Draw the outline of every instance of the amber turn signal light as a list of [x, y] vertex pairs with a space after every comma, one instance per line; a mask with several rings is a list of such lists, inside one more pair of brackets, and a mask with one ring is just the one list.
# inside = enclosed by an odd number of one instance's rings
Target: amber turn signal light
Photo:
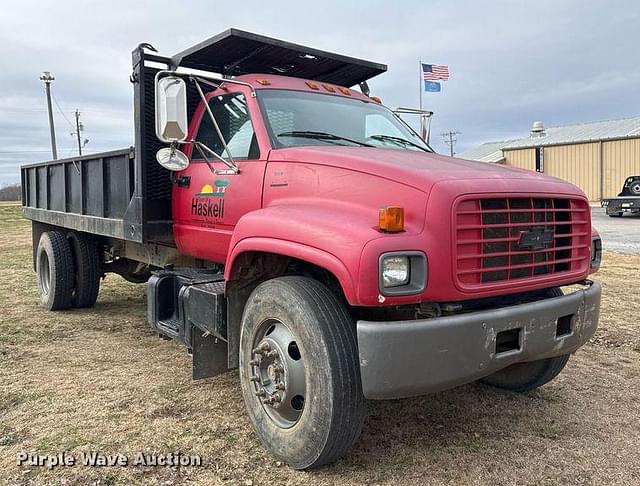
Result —
[[384, 207], [379, 209], [379, 226], [380, 230], [388, 232], [400, 232], [404, 230], [404, 209], [401, 207]]

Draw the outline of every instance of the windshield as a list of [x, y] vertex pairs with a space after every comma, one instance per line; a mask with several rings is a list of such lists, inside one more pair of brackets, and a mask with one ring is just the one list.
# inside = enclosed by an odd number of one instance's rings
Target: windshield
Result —
[[272, 144], [276, 148], [309, 145], [332, 145], [388, 147], [419, 151], [433, 151], [423, 140], [388, 109], [373, 102], [318, 93], [284, 90], [270, 90], [260, 90], [258, 96], [270, 135]]

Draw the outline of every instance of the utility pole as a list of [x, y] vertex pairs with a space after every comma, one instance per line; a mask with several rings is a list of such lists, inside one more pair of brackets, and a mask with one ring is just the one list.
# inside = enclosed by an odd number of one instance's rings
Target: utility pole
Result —
[[75, 113], [76, 129], [76, 133], [78, 146], [79, 156], [82, 156], [81, 131], [84, 128], [79, 120], [80, 116], [80, 113], [78, 109], [76, 109]]
[[50, 72], [46, 71], [42, 73], [39, 79], [44, 82], [47, 100], [48, 111], [50, 131], [51, 145], [52, 154], [53, 160], [57, 160], [57, 150], [56, 143], [54, 122], [52, 109], [51, 94], [51, 89], [50, 84], [55, 78]]
[[449, 146], [450, 150], [450, 156], [453, 157], [455, 153], [455, 152], [454, 148], [457, 141], [457, 137], [460, 133], [461, 132], [449, 130], [451, 131], [447, 132], [441, 133], [441, 136], [444, 138], [444, 142]]

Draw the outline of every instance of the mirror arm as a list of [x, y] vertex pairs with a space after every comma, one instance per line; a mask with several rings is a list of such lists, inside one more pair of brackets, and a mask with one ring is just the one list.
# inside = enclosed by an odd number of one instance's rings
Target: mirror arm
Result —
[[209, 167], [213, 174], [219, 174], [222, 172], [212, 167], [213, 160], [208, 157], [207, 156], [204, 151], [205, 150], [229, 167], [231, 171], [235, 174], [239, 173], [239, 169], [229, 166], [228, 161], [216, 153], [212, 150], [206, 145], [193, 139], [185, 143], [190, 143], [196, 148], [203, 158]]
[[229, 159], [228, 161], [221, 157], [220, 158], [228, 167], [237, 172], [238, 169], [236, 164], [228, 147], [216, 120], [206, 99], [198, 81], [196, 77], [190, 76], [190, 80], [194, 83], [201, 99], [214, 126], [218, 136], [223, 146], [224, 150], [227, 154]]

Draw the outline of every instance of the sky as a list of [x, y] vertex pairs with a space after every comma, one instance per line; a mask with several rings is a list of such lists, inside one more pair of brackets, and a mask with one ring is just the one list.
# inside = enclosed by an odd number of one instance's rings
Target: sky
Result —
[[533, 121], [542, 120], [546, 127], [640, 115], [640, 2], [633, 0], [589, 1], [580, 0], [492, 1], [373, 0], [356, 2], [341, 0], [283, 2], [246, 0], [231, 3], [212, 0], [153, 1], [66, 1], [0, 0], [0, 186], [19, 181], [19, 164], [51, 159], [45, 93], [39, 77], [43, 70], [53, 72], [54, 112], [59, 158], [77, 154], [73, 112], [78, 108], [85, 129], [83, 137], [89, 139], [84, 151], [95, 152], [126, 147], [133, 144], [132, 87], [128, 80], [131, 69], [131, 51], [141, 42], [147, 42], [169, 56], [229, 28], [234, 27], [330, 51], [387, 64], [389, 71], [370, 81], [371, 90], [388, 108], [419, 106], [419, 61], [449, 65], [451, 76], [440, 93], [423, 93], [423, 107], [434, 111], [430, 141], [438, 153], [449, 152], [440, 134], [452, 130], [459, 132], [456, 153], [486, 141], [511, 139], [526, 136]]

